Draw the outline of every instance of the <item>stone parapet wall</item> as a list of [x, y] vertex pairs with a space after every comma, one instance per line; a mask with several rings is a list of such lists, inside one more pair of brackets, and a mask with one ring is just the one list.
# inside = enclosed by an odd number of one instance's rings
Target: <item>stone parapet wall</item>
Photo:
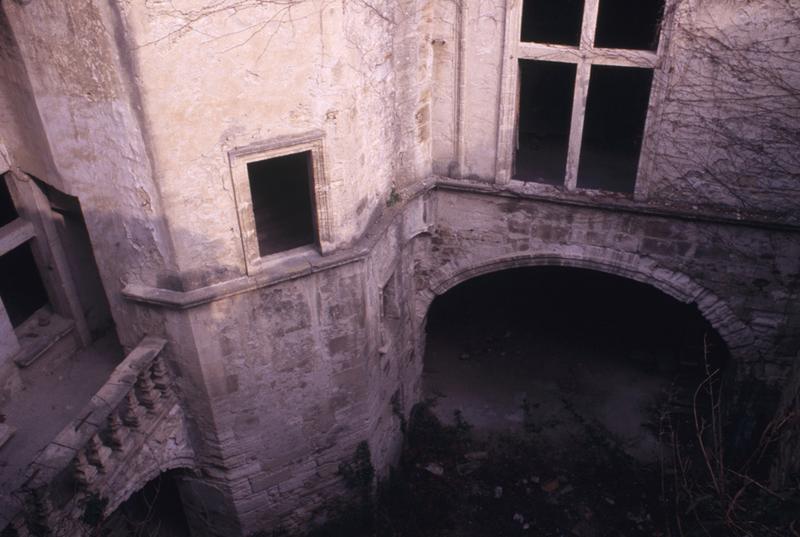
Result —
[[159, 474], [172, 468], [192, 468], [195, 464], [195, 456], [188, 439], [182, 410], [172, 389], [171, 377], [159, 355], [167, 342], [157, 338], [145, 338], [114, 371], [108, 380], [76, 418], [38, 455], [28, 468], [26, 481], [13, 495], [20, 503], [3, 513], [2, 527], [11, 527], [20, 535], [80, 535], [93, 529], [87, 523], [86, 510], [99, 509], [98, 515], [108, 515], [130, 496]]

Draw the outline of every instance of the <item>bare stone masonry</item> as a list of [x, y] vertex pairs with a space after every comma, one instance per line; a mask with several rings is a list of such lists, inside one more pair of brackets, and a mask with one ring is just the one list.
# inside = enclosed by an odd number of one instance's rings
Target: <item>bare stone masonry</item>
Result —
[[[577, 267], [605, 272], [647, 284], [697, 309], [725, 341], [733, 357], [731, 404], [754, 404], [739, 387], [754, 382], [777, 394], [783, 406], [795, 400], [800, 327], [800, 150], [795, 134], [800, 126], [799, 7], [783, 0], [666, 0], [655, 50], [616, 49], [594, 43], [604, 0], [587, 1], [578, 21], [583, 33], [576, 45], [522, 40], [522, 0], [347, 0], [131, 2], [34, 0], [1, 0], [0, 13], [0, 171], [18, 215], [0, 229], [0, 257], [21, 243], [33, 247], [36, 269], [46, 282], [46, 310], [71, 327], [31, 360], [70, 360], [71, 353], [110, 332], [126, 350], [118, 368], [66, 430], [30, 456], [30, 481], [18, 492], [23, 501], [1, 521], [23, 535], [79, 535], [87, 501], [107, 515], [162, 472], [182, 468], [181, 497], [193, 535], [243, 535], [279, 527], [301, 532], [344, 490], [338, 467], [367, 441], [379, 479], [398, 461], [402, 421], [420, 398], [427, 311], [435, 297], [474, 276], [521, 266]], [[579, 180], [583, 111], [591, 109], [593, 64], [652, 72], [633, 187], [619, 191]], [[576, 67], [564, 180], [546, 182], [517, 176], [520, 112], [552, 106], [518, 90], [519, 62], [554, 60]], [[308, 151], [307, 193], [314, 238], [264, 256], [257, 242], [269, 219], [256, 222], [247, 164]], [[0, 297], [0, 403], [24, 396], [16, 358], [29, 325], [10, 323], [11, 295]], [[71, 497], [58, 491], [67, 477], [80, 485]], [[786, 445], [783, 459], [796, 466], [795, 443]], [[615, 159], [600, 152], [612, 176]], [[0, 450], [13, 450], [19, 431]], [[280, 212], [281, 200], [270, 200], [270, 211]]]

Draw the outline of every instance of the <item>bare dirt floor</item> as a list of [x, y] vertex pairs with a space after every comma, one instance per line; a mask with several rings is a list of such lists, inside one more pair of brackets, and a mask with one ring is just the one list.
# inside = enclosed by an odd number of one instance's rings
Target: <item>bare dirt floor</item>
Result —
[[500, 323], [453, 338], [453, 330], [441, 330], [429, 337], [423, 384], [426, 406], [418, 413], [414, 427], [437, 429], [437, 422], [454, 437], [450, 452], [427, 454], [426, 441], [414, 447], [418, 479], [426, 482], [451, 480], [455, 490], [446, 492], [460, 499], [452, 507], [439, 511], [453, 514], [446, 527], [440, 528], [443, 535], [630, 536], [665, 536], [660, 438], [665, 432], [660, 416], [669, 402], [682, 392], [674, 358], [665, 355], [660, 366], [658, 352], [649, 349], [627, 350], [619, 345], [546, 335], [536, 330], [510, 329]]

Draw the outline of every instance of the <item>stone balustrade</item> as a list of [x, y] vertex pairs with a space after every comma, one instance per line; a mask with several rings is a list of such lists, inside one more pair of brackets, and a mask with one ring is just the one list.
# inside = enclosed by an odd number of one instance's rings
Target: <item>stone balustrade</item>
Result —
[[40, 453], [29, 467], [25, 484], [15, 493], [22, 506], [6, 530], [10, 535], [29, 536], [86, 534], [106, 514], [109, 503], [120, 492], [114, 490], [114, 477], [140, 449], [152, 431], [167, 413], [174, 411], [177, 399], [172, 389], [170, 377], [160, 354], [166, 341], [147, 336], [123, 361], [77, 417]]

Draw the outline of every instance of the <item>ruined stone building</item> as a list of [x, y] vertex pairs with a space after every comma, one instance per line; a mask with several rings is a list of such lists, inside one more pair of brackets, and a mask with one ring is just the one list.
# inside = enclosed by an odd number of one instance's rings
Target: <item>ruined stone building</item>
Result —
[[[746, 409], [756, 394], [769, 393], [776, 404], [789, 397], [800, 346], [800, 6], [795, 0], [589, 0], [75, 0], [0, 0], [0, 398], [4, 408], [0, 526], [21, 535], [80, 535], [88, 504], [107, 516], [157, 475], [172, 472], [193, 535], [244, 535], [278, 526], [301, 530], [342, 486], [337, 466], [366, 441], [379, 477], [396, 461], [401, 444], [400, 422], [420, 398], [427, 312], [435, 297], [474, 277], [515, 267], [572, 267], [604, 272], [646, 284], [698, 310], [731, 352], [732, 403]], [[74, 361], [72, 383], [65, 386], [53, 372]]]

